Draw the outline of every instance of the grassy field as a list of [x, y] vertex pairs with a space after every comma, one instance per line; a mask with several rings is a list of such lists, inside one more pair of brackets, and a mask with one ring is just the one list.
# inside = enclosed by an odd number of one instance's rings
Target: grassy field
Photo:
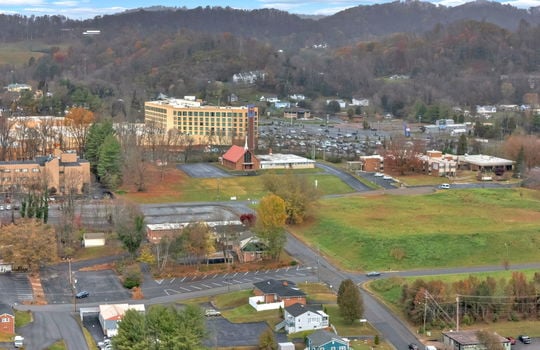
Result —
[[299, 227], [292, 227], [290, 230], [313, 246], [318, 246], [325, 255], [346, 269], [355, 270], [401, 270], [432, 267], [465, 266], [499, 264], [506, 258], [512, 264], [537, 261], [540, 247], [540, 192], [521, 189], [472, 190], [440, 191], [433, 194], [420, 196], [399, 196], [385, 195], [370, 197], [359, 196], [321, 200], [317, 220]]
[[[171, 169], [164, 174], [163, 179], [158, 172], [150, 177], [148, 184], [149, 190], [145, 192], [137, 192], [124, 189], [125, 193], [121, 196], [139, 203], [154, 203], [204, 201], [219, 201], [228, 200], [234, 196], [238, 200], [259, 199], [267, 194], [263, 187], [261, 176], [237, 176], [226, 178], [214, 178], [202, 179], [189, 177], [179, 170]], [[321, 195], [350, 193], [354, 191], [346, 184], [338, 178], [332, 175], [322, 173], [316, 169], [300, 169], [298, 173], [306, 177], [308, 182], [314, 184], [317, 180], [317, 187]]]

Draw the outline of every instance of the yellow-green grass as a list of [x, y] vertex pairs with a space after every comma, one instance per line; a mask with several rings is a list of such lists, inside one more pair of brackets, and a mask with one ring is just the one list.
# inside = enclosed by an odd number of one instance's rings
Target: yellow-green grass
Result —
[[229, 309], [239, 307], [245, 305], [248, 301], [249, 297], [253, 296], [252, 290], [242, 290], [244, 291], [239, 291], [223, 294], [218, 295], [213, 298], [213, 301], [217, 308], [221, 310]]
[[306, 283], [300, 283], [297, 285], [300, 290], [304, 291], [307, 295], [308, 301], [311, 303], [318, 303], [323, 304], [332, 303], [336, 303], [337, 298], [335, 293], [330, 289], [329, 289], [327, 285], [323, 283], [312, 283], [308, 282]]
[[357, 320], [350, 324], [344, 321], [340, 314], [338, 304], [331, 304], [329, 305], [324, 305], [325, 310], [329, 316], [330, 323], [336, 328], [338, 334], [345, 337], [349, 336], [368, 335], [374, 335], [378, 333], [370, 324], [366, 323], [361, 323]]
[[60, 340], [53, 344], [49, 347], [48, 346], [47, 350], [66, 350], [67, 348], [63, 340]]
[[272, 327], [281, 321], [280, 311], [276, 310], [256, 311], [252, 306], [248, 304], [247, 299], [245, 304], [239, 307], [232, 309], [223, 311], [222, 314], [225, 318], [231, 322], [236, 323], [261, 322], [266, 322]]
[[74, 260], [89, 260], [106, 256], [110, 256], [120, 254], [124, 252], [124, 251], [120, 244], [114, 244], [114, 242], [107, 242], [107, 246], [98, 247], [94, 247], [82, 248], [77, 251], [74, 256]]
[[0, 332], [0, 342], [9, 342], [13, 341], [13, 335], [8, 333]]
[[28, 324], [33, 321], [33, 319], [31, 311], [25, 311], [15, 310], [15, 327], [18, 328], [22, 327]]
[[350, 342], [350, 347], [355, 350], [395, 350], [395, 348], [383, 340], [381, 340], [380, 344], [375, 346], [372, 340], [368, 341], [358, 340], [355, 339]]
[[23, 43], [4, 43], [0, 50], [0, 64], [7, 64], [11, 65], [20, 66], [27, 64], [30, 58], [33, 57], [37, 60], [44, 55], [42, 52], [35, 52], [30, 44], [26, 45]]
[[398, 196], [386, 195], [365, 197], [357, 196], [320, 200], [318, 216], [312, 223], [289, 229], [313, 246], [317, 246], [324, 254], [344, 268], [354, 270], [402, 270], [418, 268], [499, 264], [506, 259], [512, 264], [537, 261], [540, 247], [540, 192], [523, 189], [472, 189], [474, 190], [442, 191], [428, 195], [408, 196]]
[[[260, 176], [234, 176], [236, 177], [218, 178], [190, 178], [186, 177], [184, 180], [170, 185], [167, 191], [155, 193], [151, 196], [141, 196], [126, 194], [124, 196], [140, 203], [188, 202], [203, 201], [219, 201], [228, 200], [232, 197], [236, 197], [237, 200], [258, 199], [263, 197], [268, 193], [264, 188]], [[349, 193], [353, 191], [350, 187], [338, 178], [332, 175], [316, 173], [301, 174], [306, 177], [308, 182], [314, 184], [317, 179], [317, 187], [322, 195], [333, 194], [340, 194]]]

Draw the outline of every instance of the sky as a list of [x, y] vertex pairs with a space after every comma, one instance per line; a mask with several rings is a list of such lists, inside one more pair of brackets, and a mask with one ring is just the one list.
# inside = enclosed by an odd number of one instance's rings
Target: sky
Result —
[[[180, 7], [193, 8], [200, 6], [217, 6], [251, 10], [253, 9], [272, 8], [281, 10], [296, 14], [317, 15], [330, 15], [348, 8], [360, 5], [367, 5], [392, 1], [391, 0], [268, 0], [173, 0], [0, 0], [0, 13], [43, 16], [44, 15], [62, 15], [72, 19], [86, 19], [101, 15], [118, 13], [126, 10], [152, 6]], [[540, 6], [540, 0], [498, 0], [499, 2], [526, 9], [531, 7]], [[454, 6], [473, 0], [429, 0], [434, 3], [449, 6]]]

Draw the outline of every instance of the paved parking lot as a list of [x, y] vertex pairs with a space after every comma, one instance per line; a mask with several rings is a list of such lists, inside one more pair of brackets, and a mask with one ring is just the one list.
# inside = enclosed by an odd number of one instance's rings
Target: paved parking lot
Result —
[[2, 303], [11, 305], [15, 303], [21, 303], [25, 301], [29, 301], [33, 299], [33, 292], [26, 273], [19, 273], [11, 272], [9, 273], [0, 274], [0, 294]]
[[207, 163], [198, 163], [194, 164], [184, 164], [178, 165], [178, 169], [184, 171], [188, 176], [198, 178], [215, 178], [230, 177], [231, 175], [219, 168]]
[[265, 322], [247, 323], [234, 324], [222, 317], [217, 317], [207, 320], [207, 329], [210, 333], [204, 344], [206, 346], [210, 348], [215, 347], [227, 347], [250, 346], [258, 345], [260, 335], [268, 328], [268, 324]]
[[220, 274], [211, 274], [200, 276], [188, 276], [173, 278], [155, 280], [155, 279], [146, 278], [142, 286], [143, 292], [146, 298], [151, 298], [169, 295], [187, 293], [210, 289], [227, 287], [227, 289], [234, 290], [237, 286], [262, 281], [268, 279], [283, 279], [297, 281], [314, 280], [317, 270], [310, 267], [298, 266], [278, 269], [266, 270]]
[[[90, 296], [86, 298], [77, 300], [78, 304], [93, 302], [105, 302], [129, 299], [131, 294], [122, 286], [116, 274], [111, 270], [103, 270], [101, 271], [74, 271], [72, 281], [76, 287], [77, 292], [84, 290], [89, 292]], [[62, 266], [58, 266], [47, 268], [42, 270], [41, 277], [42, 285], [49, 304], [67, 303], [71, 303], [73, 299], [72, 289], [70, 288], [68, 271]]]

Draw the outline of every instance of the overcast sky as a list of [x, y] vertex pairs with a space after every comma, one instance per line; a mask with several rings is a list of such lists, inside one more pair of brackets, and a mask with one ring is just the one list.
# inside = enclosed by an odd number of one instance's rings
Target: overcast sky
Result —
[[[0, 0], [0, 13], [11, 14], [34, 15], [38, 16], [47, 15], [62, 15], [74, 19], [83, 19], [92, 18], [99, 15], [118, 13], [124, 10], [158, 5], [170, 7], [181, 7], [194, 8], [200, 6], [227, 6], [240, 9], [250, 9], [273, 8], [297, 14], [324, 15], [330, 15], [350, 7], [377, 3], [390, 2], [386, 0], [379, 0], [375, 1], [369, 0], [358, 1], [348, 0], [206, 0], [202, 1], [192, 0], [70, 0], [63, 1], [45, 0]], [[527, 8], [540, 6], [540, 0], [505, 0], [499, 2], [510, 4], [519, 8]], [[471, 0], [431, 0], [431, 2], [451, 7]]]

